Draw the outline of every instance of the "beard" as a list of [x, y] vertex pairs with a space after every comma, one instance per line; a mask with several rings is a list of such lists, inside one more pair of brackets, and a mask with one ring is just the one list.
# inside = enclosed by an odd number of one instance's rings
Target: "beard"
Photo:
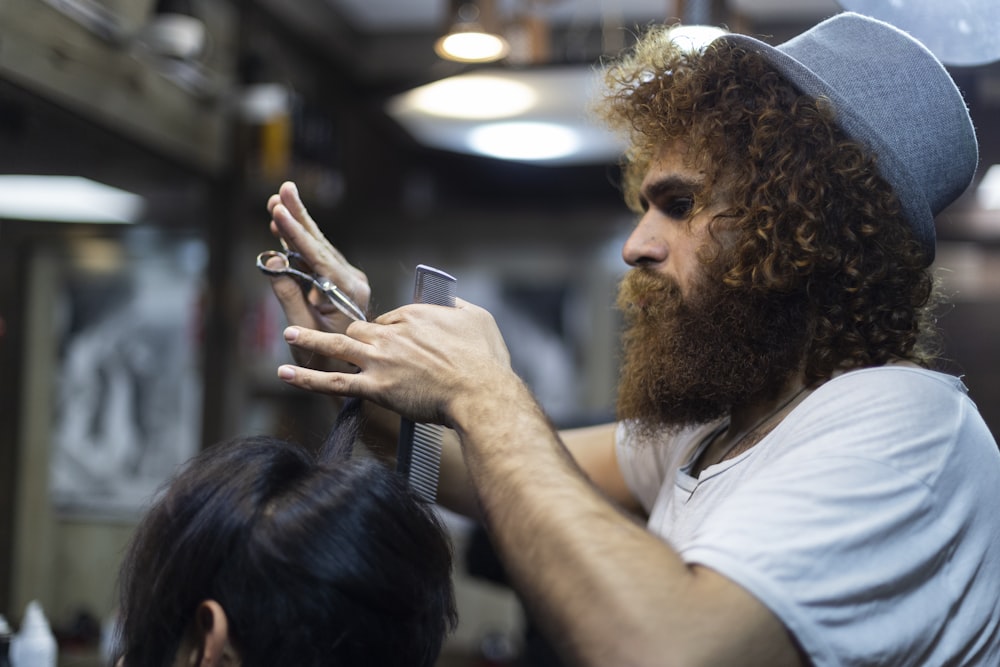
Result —
[[618, 307], [624, 314], [623, 354], [617, 403], [618, 419], [633, 421], [643, 435], [705, 423], [727, 415], [736, 406], [778, 397], [791, 376], [800, 369], [807, 340], [807, 301], [803, 295], [764, 293], [725, 286], [720, 276], [705, 271], [686, 298], [675, 281], [645, 268], [632, 269], [619, 284]]

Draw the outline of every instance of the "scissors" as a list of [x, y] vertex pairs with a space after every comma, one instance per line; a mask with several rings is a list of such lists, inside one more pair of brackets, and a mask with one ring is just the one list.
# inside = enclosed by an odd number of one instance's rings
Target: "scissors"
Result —
[[[353, 320], [367, 321], [363, 311], [357, 304], [333, 283], [329, 280], [295, 268], [295, 264], [306, 265], [300, 254], [289, 249], [284, 239], [280, 239], [282, 247], [282, 251], [270, 250], [259, 253], [256, 259], [256, 265], [259, 270], [268, 275], [275, 276], [294, 276], [314, 286], [326, 295], [337, 309]], [[279, 258], [283, 264], [277, 268], [271, 268], [266, 265], [273, 258]]]

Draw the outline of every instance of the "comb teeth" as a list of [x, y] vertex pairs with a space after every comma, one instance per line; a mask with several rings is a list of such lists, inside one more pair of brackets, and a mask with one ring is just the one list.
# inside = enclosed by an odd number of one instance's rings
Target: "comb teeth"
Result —
[[452, 276], [435, 268], [422, 264], [417, 266], [413, 302], [417, 303], [423, 303], [453, 307], [455, 306], [455, 299], [456, 279]]
[[408, 480], [412, 488], [426, 501], [433, 502], [436, 498], [444, 428], [439, 425], [416, 423], [414, 427], [412, 447]]
[[[404, 418], [401, 422], [397, 458], [397, 471], [404, 475], [412, 489], [426, 502], [434, 502], [436, 498], [444, 428], [435, 424], [415, 423]], [[421, 264], [416, 267], [414, 294], [413, 302], [455, 307], [456, 278], [435, 268]]]

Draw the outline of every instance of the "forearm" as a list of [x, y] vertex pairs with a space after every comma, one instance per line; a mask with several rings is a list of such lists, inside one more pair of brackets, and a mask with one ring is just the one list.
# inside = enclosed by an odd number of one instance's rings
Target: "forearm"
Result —
[[[614, 440], [614, 423], [561, 431], [560, 436], [574, 461], [606, 497], [633, 514], [642, 514], [642, 509], [629, 491], [615, 459]], [[479, 508], [456, 432], [445, 428], [437, 499], [438, 503], [450, 510], [471, 518], [480, 519]], [[399, 434], [400, 418], [398, 414], [365, 400], [364, 406], [365, 424], [362, 436], [367, 449], [388, 465], [394, 465]]]
[[[610, 503], [581, 472], [523, 385], [508, 382], [495, 384], [491, 400], [469, 400], [456, 411], [455, 425], [463, 442], [466, 461], [482, 506], [484, 519], [513, 582], [546, 632], [573, 665], [784, 664], [787, 655], [773, 655], [767, 642], [747, 647], [744, 636], [755, 642], [754, 633], [784, 632], [781, 626], [759, 625], [756, 617], [745, 623], [745, 593], [726, 581], [719, 596], [721, 576], [686, 565], [672, 549]], [[731, 612], [734, 624], [743, 624], [736, 632], [724, 625]], [[720, 632], [729, 633], [723, 642]]]
[[[561, 651], [576, 665], [638, 664], [617, 650], [627, 648], [629, 654], [652, 638], [641, 636], [650, 607], [640, 601], [642, 576], [634, 567], [652, 538], [645, 530], [606, 501], [580, 471], [525, 388], [511, 385], [505, 394], [492, 401], [473, 401], [467, 414], [456, 420], [470, 473], [478, 491], [486, 524], [515, 584], [551, 638], [559, 638]], [[688, 574], [686, 567], [672, 552], [661, 547], [656, 555], [655, 580], [684, 582]]]

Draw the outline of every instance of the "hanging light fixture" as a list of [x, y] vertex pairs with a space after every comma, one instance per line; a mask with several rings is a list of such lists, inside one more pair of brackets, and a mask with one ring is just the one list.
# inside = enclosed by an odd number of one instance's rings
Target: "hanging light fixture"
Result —
[[505, 57], [510, 49], [508, 42], [497, 32], [492, 32], [486, 27], [489, 22], [484, 19], [480, 5], [489, 0], [461, 1], [454, 13], [454, 19], [446, 34], [435, 43], [435, 51], [441, 58], [459, 62], [480, 63], [497, 61]]
[[207, 31], [205, 23], [196, 16], [190, 0], [157, 0], [147, 23], [142, 30], [140, 38], [151, 53], [157, 56], [182, 61], [194, 62], [204, 55], [207, 41]]

